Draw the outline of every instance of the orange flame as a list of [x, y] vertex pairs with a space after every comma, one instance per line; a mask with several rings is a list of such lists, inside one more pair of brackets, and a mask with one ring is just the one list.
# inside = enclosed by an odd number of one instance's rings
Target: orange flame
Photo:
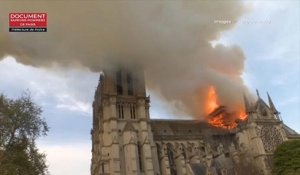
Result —
[[[244, 120], [247, 118], [245, 111], [241, 108], [235, 112], [229, 113], [221, 106], [220, 107], [220, 102], [219, 102], [216, 90], [213, 86], [210, 86], [208, 90], [204, 108], [205, 112], [208, 117], [208, 123], [216, 127], [227, 129], [232, 129], [236, 127], [237, 125], [236, 121], [237, 119]], [[213, 116], [210, 115], [216, 111], [216, 110], [220, 110]]]
[[208, 91], [207, 98], [205, 104], [205, 110], [206, 114], [209, 114], [219, 107], [218, 97], [217, 96], [215, 88], [212, 86], [210, 86]]

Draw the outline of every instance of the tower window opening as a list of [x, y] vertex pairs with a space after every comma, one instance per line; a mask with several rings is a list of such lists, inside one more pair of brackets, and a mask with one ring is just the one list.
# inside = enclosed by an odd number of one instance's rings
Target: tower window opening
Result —
[[123, 91], [122, 84], [122, 72], [120, 71], [119, 70], [116, 74], [116, 81], [117, 95], [122, 95]]
[[128, 95], [133, 95], [133, 87], [132, 74], [131, 73], [127, 73], [127, 83], [128, 91]]
[[122, 104], [118, 104], [117, 107], [117, 114], [119, 119], [124, 119], [124, 114], [123, 105]]
[[142, 148], [141, 143], [140, 145], [140, 141], [137, 146], [138, 146], [138, 152], [139, 166], [140, 172], [143, 172], [144, 171], [143, 167], [142, 156], [142, 149], [141, 151]]
[[135, 112], [135, 106], [134, 105], [130, 105], [130, 111], [131, 119], [136, 119]]
[[135, 107], [133, 105], [133, 112], [134, 120], [136, 118]]
[[117, 105], [117, 108], [118, 118], [121, 119], [121, 110], [120, 105]]
[[124, 119], [124, 109], [122, 104], [121, 107], [121, 119]]
[[133, 115], [132, 106], [130, 104], [130, 111], [131, 119], [133, 119]]
[[101, 164], [102, 173], [105, 173], [105, 170], [104, 163]]

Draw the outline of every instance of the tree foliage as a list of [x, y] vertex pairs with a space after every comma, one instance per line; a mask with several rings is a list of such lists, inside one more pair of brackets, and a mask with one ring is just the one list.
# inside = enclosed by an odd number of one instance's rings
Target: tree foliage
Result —
[[10, 99], [1, 94], [0, 95], [0, 175], [43, 175], [47, 174], [47, 167], [44, 154], [38, 152], [35, 141], [39, 137], [47, 134], [48, 130], [47, 124], [41, 116], [42, 111], [40, 107], [33, 102], [31, 98], [29, 92], [23, 94], [20, 98], [16, 99]]
[[274, 154], [273, 165], [273, 174], [276, 175], [299, 175], [300, 173], [300, 140], [290, 140], [292, 141], [287, 141], [278, 146]]

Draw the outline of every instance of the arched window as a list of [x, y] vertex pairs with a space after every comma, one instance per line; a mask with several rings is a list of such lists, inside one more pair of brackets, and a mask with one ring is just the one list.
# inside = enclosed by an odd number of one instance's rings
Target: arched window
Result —
[[105, 169], [103, 161], [101, 165], [102, 173], [105, 173]]
[[136, 119], [135, 105], [134, 104], [130, 104], [129, 106], [130, 110], [131, 119]]
[[140, 142], [139, 141], [137, 146], [138, 148], [138, 154], [139, 166], [140, 172], [144, 172], [143, 164], [142, 155], [143, 157], [142, 152], [142, 146]]
[[117, 104], [117, 113], [118, 119], [124, 119], [124, 109], [122, 104]]
[[170, 167], [170, 171], [171, 175], [177, 175], [176, 165], [174, 157], [173, 150], [174, 150], [172, 145], [169, 143], [167, 145], [167, 153]]
[[184, 144], [183, 143], [179, 144], [181, 145], [182, 151], [183, 156], [185, 161], [186, 161], [186, 149]]

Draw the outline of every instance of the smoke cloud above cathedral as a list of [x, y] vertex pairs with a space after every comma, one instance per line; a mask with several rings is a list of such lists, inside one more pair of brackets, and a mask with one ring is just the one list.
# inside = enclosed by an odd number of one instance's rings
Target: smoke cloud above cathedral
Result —
[[[245, 57], [242, 50], [237, 46], [211, 45], [211, 41], [218, 40], [222, 33], [233, 28], [239, 19], [247, 10], [240, 1], [217, 2], [203, 1], [76, 1], [76, 3], [69, 1], [31, 1], [35, 3], [15, 1], [2, 1], [0, 8], [0, 60], [7, 55], [12, 55], [18, 62], [38, 67], [49, 68], [54, 64], [76, 67], [86, 66], [97, 73], [106, 68], [115, 68], [115, 65], [136, 66], [144, 67], [146, 74], [147, 88], [159, 94], [161, 98], [169, 102], [175, 102], [173, 107], [194, 117], [202, 116], [206, 90], [211, 86], [215, 87], [221, 104], [227, 105], [231, 109], [239, 108], [243, 105], [242, 94], [249, 94], [241, 76], [243, 72]], [[8, 14], [14, 12], [25, 12], [42, 12], [48, 14], [48, 31], [44, 33], [8, 33]]]

